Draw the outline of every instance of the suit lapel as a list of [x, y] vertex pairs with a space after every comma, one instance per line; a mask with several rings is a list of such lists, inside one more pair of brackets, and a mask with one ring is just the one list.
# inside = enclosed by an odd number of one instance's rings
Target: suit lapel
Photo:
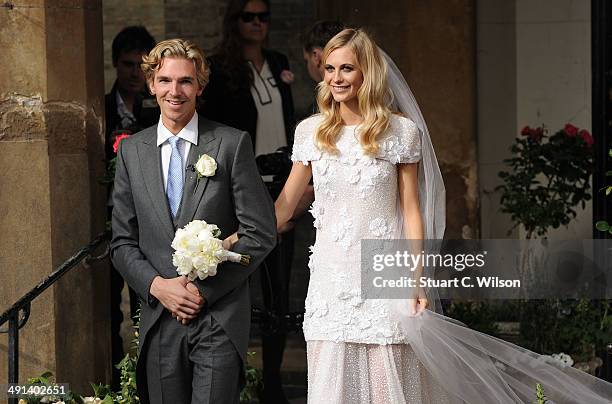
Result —
[[178, 228], [183, 227], [193, 219], [209, 181], [209, 177], [201, 177], [198, 182], [196, 169], [191, 170], [189, 167], [194, 167], [200, 157], [205, 154], [210, 155], [216, 162], [221, 140], [215, 136], [213, 128], [208, 123], [205, 119], [200, 116], [198, 128], [198, 145], [191, 145], [187, 161], [185, 180], [179, 215], [177, 222]]
[[156, 126], [153, 126], [144, 138], [142, 142], [138, 144], [138, 153], [140, 165], [146, 188], [153, 203], [153, 207], [167, 234], [172, 238], [174, 237], [174, 230], [166, 195], [164, 188], [161, 163], [161, 152], [156, 143]]

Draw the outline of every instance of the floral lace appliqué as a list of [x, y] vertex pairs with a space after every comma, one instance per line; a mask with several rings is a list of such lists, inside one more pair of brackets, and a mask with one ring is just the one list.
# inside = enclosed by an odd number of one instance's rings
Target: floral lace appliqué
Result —
[[352, 227], [352, 221], [348, 213], [348, 209], [345, 207], [341, 209], [340, 214], [339, 220], [337, 221], [332, 229], [332, 236], [333, 240], [337, 242], [346, 249], [351, 245], [350, 231]]
[[330, 183], [334, 177], [336, 173], [334, 172], [336, 171], [330, 161], [326, 159], [322, 159], [313, 164], [313, 186], [316, 194], [325, 194], [331, 198], [335, 198], [336, 193]]
[[313, 245], [309, 247], [310, 254], [309, 257], [308, 267], [311, 275], [314, 273], [315, 269], [315, 246]]
[[376, 218], [370, 222], [369, 229], [372, 234], [377, 238], [383, 238], [387, 239], [391, 237], [391, 228], [386, 219], [382, 218]]
[[313, 217], [314, 219], [313, 225], [315, 228], [320, 230], [322, 227], [322, 222], [324, 211], [324, 207], [319, 203], [315, 200], [311, 206], [309, 211]]

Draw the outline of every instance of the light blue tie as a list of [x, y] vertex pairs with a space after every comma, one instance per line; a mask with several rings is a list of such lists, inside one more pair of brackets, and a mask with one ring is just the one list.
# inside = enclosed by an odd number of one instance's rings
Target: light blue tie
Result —
[[179, 147], [181, 138], [173, 136], [168, 139], [168, 141], [172, 148], [168, 170], [167, 183], [167, 196], [169, 204], [173, 217], [176, 217], [177, 212], [181, 202], [183, 189], [184, 178], [183, 161]]

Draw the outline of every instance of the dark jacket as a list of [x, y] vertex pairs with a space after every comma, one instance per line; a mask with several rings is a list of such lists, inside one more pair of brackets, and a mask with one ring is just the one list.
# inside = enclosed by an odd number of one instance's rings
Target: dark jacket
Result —
[[[228, 87], [229, 78], [222, 67], [218, 55], [213, 55], [209, 60], [211, 71], [210, 80], [203, 93], [202, 98], [203, 102], [199, 110], [200, 114], [210, 119], [250, 133], [253, 145], [255, 146], [257, 121], [257, 111], [255, 103], [252, 97], [250, 87], [242, 87], [232, 92]], [[280, 77], [282, 71], [290, 69], [287, 57], [279, 52], [263, 49], [264, 56], [276, 81], [281, 96], [287, 143], [290, 147], [293, 142], [293, 133], [295, 124], [294, 109], [290, 85], [282, 81]]]
[[137, 121], [136, 125], [130, 128], [122, 128], [120, 118], [117, 109], [116, 92], [117, 94], [117, 83], [115, 82], [109, 94], [105, 94], [105, 133], [106, 137], [105, 150], [107, 159], [113, 158], [115, 154], [112, 147], [114, 142], [111, 136], [114, 131], [121, 130], [128, 130], [132, 133], [138, 132], [157, 123], [160, 115], [160, 110], [154, 98], [147, 98], [139, 96], [135, 100], [133, 108], [133, 113]]

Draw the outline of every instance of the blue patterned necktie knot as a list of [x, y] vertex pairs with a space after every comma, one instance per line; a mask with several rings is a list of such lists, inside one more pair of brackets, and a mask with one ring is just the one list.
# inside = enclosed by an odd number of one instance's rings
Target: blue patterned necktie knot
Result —
[[172, 148], [168, 170], [167, 181], [167, 196], [169, 204], [173, 217], [176, 217], [177, 212], [181, 202], [183, 189], [184, 178], [183, 161], [179, 147], [181, 139], [177, 136], [173, 136], [168, 139], [168, 141]]

